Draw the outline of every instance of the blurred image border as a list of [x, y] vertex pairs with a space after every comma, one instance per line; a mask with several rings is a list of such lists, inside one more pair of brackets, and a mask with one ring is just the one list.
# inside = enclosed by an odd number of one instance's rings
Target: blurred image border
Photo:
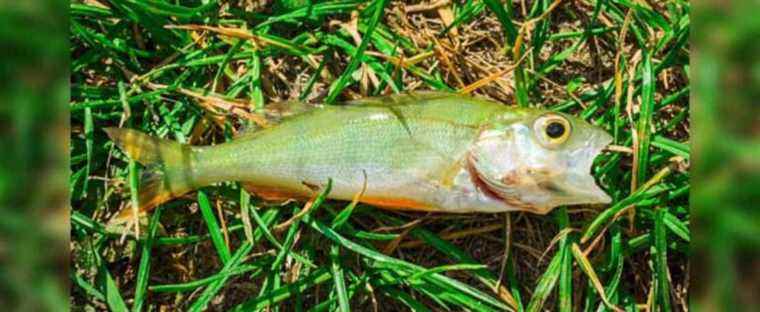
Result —
[[[0, 305], [16, 311], [58, 311], [68, 304], [69, 273], [69, 201], [68, 197], [69, 137], [68, 103], [69, 97], [69, 1], [48, 0], [44, 1], [0, 1], [0, 152]], [[760, 210], [760, 88], [760, 20], [756, 17], [760, 4], [756, 1], [716, 1], [694, 1], [691, 72], [692, 84], [691, 103], [693, 148], [691, 208], [693, 213], [692, 228], [694, 235], [690, 267], [692, 308], [696, 311], [720, 311], [728, 307], [747, 311], [760, 305]]]
[[69, 84], [68, 1], [50, 0], [46, 1], [0, 1], [0, 129], [0, 255], [0, 306], [9, 311], [60, 311], [68, 305], [68, 245], [69, 241], [68, 156], [68, 114]]
[[760, 97], [760, 21], [756, 16], [760, 5], [757, 1], [712, 1], [694, 1], [691, 62], [692, 94], [691, 98], [693, 149], [691, 208], [693, 217], [691, 227], [694, 234], [691, 258], [691, 306], [695, 311], [756, 310], [760, 305], [760, 239], [760, 167], [760, 108], [757, 101]]

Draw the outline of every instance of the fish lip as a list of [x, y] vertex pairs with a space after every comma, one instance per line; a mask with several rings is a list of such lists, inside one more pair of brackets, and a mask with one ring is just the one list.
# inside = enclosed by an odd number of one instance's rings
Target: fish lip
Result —
[[575, 186], [567, 187], [565, 188], [573, 194], [572, 196], [577, 199], [576, 204], [607, 204], [611, 203], [612, 199], [596, 182], [593, 176], [589, 174], [579, 175], [576, 174], [575, 183], [571, 183]]
[[592, 166], [595, 159], [600, 156], [604, 149], [613, 142], [613, 137], [606, 132], [600, 129], [590, 140], [588, 156], [587, 163], [581, 166], [580, 179], [583, 182], [576, 191], [582, 196], [590, 201], [589, 203], [596, 203], [607, 204], [612, 201], [611, 197], [606, 193], [596, 181], [592, 171]]
[[597, 144], [594, 144], [594, 149], [592, 155], [592, 160], [598, 156], [603, 150], [613, 142], [614, 138], [609, 134], [603, 130], [599, 130], [598, 135], [593, 137], [592, 140]]

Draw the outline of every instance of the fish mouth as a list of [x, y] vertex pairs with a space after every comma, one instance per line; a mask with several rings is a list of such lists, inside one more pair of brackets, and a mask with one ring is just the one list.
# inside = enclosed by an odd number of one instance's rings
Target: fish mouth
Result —
[[563, 191], [568, 194], [571, 194], [567, 200], [567, 204], [607, 204], [612, 201], [611, 197], [597, 184], [593, 176], [588, 173], [582, 175], [572, 174], [566, 180], [570, 182], [562, 186]]
[[594, 161], [601, 153], [613, 140], [612, 136], [600, 130], [589, 140], [589, 143], [583, 150], [581, 155], [579, 155], [580, 162], [567, 175], [563, 188], [568, 194], [572, 194], [573, 201], [579, 204], [583, 203], [588, 204], [607, 204], [612, 201], [611, 197], [597, 184], [591, 168]]

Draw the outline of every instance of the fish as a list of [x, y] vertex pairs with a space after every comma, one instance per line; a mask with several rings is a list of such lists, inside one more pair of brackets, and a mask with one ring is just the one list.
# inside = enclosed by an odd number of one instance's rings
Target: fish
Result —
[[[249, 131], [227, 142], [210, 146], [193, 146], [147, 135], [137, 130], [122, 128], [103, 128], [111, 140], [128, 156], [145, 166], [140, 182], [138, 200], [140, 213], [146, 213], [158, 205], [202, 187], [225, 181], [238, 181], [246, 190], [267, 201], [306, 200], [316, 195], [331, 181], [332, 187], [326, 198], [349, 201], [358, 196], [359, 202], [385, 209], [453, 213], [491, 213], [517, 211], [545, 214], [557, 206], [608, 203], [612, 200], [596, 182], [590, 171], [594, 159], [613, 139], [605, 130], [568, 114], [543, 109], [515, 107], [479, 97], [439, 92], [419, 92], [361, 99], [334, 105], [294, 104], [291, 111], [280, 111], [268, 126]], [[129, 220], [130, 208], [122, 210], [115, 219]]]

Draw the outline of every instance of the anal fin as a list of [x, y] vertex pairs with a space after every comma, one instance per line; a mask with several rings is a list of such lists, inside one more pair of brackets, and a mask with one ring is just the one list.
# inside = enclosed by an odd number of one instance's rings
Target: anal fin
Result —
[[434, 207], [426, 203], [404, 198], [368, 197], [360, 197], [360, 202], [367, 204], [376, 206], [385, 209], [389, 210], [412, 211], [423, 211], [428, 212], [441, 211], [436, 207]]
[[276, 202], [281, 202], [293, 199], [299, 200], [308, 199], [309, 195], [304, 192], [285, 188], [261, 186], [250, 182], [241, 182], [241, 186], [248, 192], [254, 194], [259, 197], [267, 201]]

